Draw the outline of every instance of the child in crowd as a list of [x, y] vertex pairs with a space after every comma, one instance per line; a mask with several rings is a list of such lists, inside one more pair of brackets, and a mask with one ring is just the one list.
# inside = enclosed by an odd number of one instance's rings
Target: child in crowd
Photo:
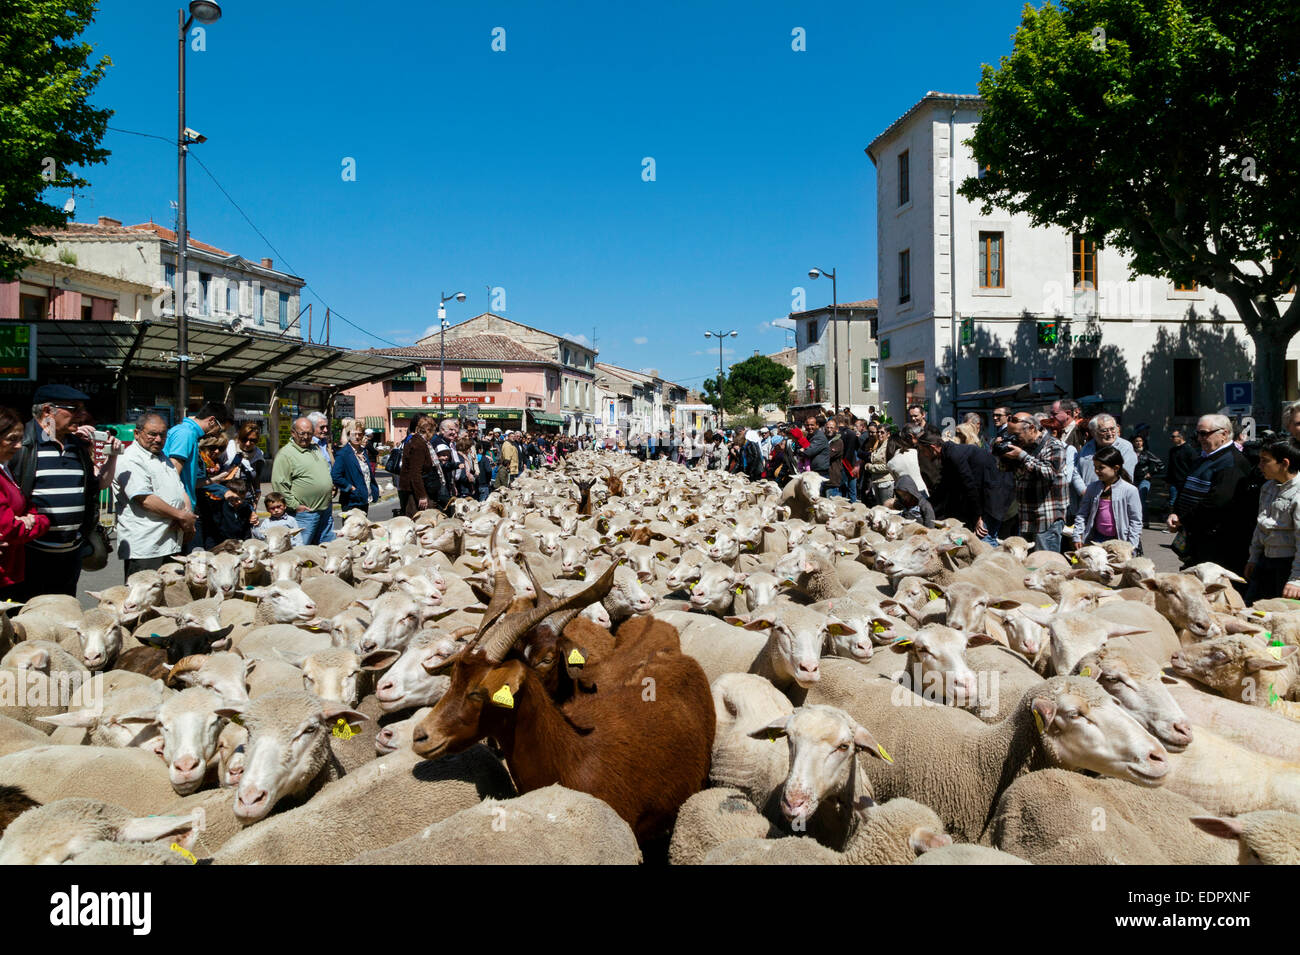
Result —
[[934, 511], [926, 493], [919, 489], [912, 477], [905, 474], [899, 477], [895, 485], [892, 507], [901, 510], [903, 517], [919, 521], [925, 528], [933, 528], [935, 524]]
[[1136, 555], [1141, 553], [1142, 510], [1139, 492], [1125, 468], [1121, 452], [1113, 446], [1099, 449], [1092, 460], [1097, 479], [1088, 485], [1081, 499], [1075, 520], [1073, 542], [1076, 550], [1085, 545], [1118, 539], [1133, 544]]
[[260, 540], [266, 540], [266, 529], [272, 527], [284, 527], [295, 530], [299, 525], [294, 517], [287, 514], [287, 503], [282, 494], [273, 491], [265, 495], [264, 500], [268, 513], [268, 518], [259, 520], [251, 529], [253, 536]]
[[1300, 600], [1300, 566], [1296, 536], [1300, 523], [1300, 446], [1290, 438], [1281, 438], [1265, 445], [1260, 449], [1259, 467], [1266, 480], [1260, 494], [1259, 511], [1244, 575], [1249, 582], [1245, 597], [1247, 605], [1262, 599], [1282, 597]]

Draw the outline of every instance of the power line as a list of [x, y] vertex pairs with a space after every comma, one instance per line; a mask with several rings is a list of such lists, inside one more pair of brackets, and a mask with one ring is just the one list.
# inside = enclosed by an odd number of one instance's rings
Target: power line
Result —
[[[215, 175], [197, 155], [191, 154], [191, 158], [199, 165], [226, 198], [253, 230], [284, 264], [292, 272], [297, 272], [287, 258], [256, 225], [220, 182]], [[310, 291], [329, 311], [331, 318], [337, 318], [364, 335], [391, 347], [399, 348], [403, 346], [383, 338], [356, 324], [331, 307], [319, 292], [304, 279], [304, 288]], [[119, 132], [173, 143], [173, 140], [153, 134], [110, 126], [106, 128]]]

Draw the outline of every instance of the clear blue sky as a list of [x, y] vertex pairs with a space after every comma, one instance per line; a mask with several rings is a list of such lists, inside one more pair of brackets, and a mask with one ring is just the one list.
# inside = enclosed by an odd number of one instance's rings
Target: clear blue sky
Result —
[[[875, 174], [863, 148], [928, 90], [975, 93], [980, 66], [1009, 52], [1020, 2], [806, 3], [362, 3], [355, 0], [222, 0], [224, 16], [207, 30], [207, 50], [188, 57], [188, 124], [210, 137], [196, 153], [278, 250], [269, 249], [195, 162], [189, 165], [191, 235], [254, 260], [266, 254], [308, 280], [321, 316], [324, 302], [361, 327], [389, 341], [410, 344], [435, 322], [436, 294], [464, 289], [470, 300], [448, 305], [453, 322], [489, 309], [488, 286], [505, 288], [507, 317], [551, 331], [596, 338], [602, 359], [698, 385], [717, 365], [717, 343], [703, 339], [703, 329], [739, 329], [726, 360], [782, 348], [787, 334], [767, 324], [790, 311], [792, 287], [806, 286], [808, 308], [830, 303], [831, 283], [806, 279], [810, 266], [839, 269], [841, 302], [876, 296]], [[177, 2], [105, 0], [86, 38], [114, 61], [94, 100], [116, 110], [111, 126], [175, 137]], [[94, 186], [78, 199], [78, 222], [100, 216], [174, 224], [175, 151], [165, 142], [109, 131], [110, 162], [88, 170]], [[380, 343], [338, 323], [334, 342], [361, 348]], [[356, 182], [341, 179], [344, 157], [356, 160]], [[506, 52], [490, 49], [495, 27], [505, 29]], [[643, 157], [655, 159], [655, 182], [642, 181]], [[791, 49], [795, 27], [806, 30], [806, 52]]]

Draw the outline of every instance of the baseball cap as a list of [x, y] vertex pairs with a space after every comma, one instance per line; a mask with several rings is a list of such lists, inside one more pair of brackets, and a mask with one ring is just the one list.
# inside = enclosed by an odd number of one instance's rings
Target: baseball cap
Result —
[[88, 401], [90, 396], [70, 386], [59, 384], [47, 384], [38, 388], [33, 395], [33, 404], [82, 401]]

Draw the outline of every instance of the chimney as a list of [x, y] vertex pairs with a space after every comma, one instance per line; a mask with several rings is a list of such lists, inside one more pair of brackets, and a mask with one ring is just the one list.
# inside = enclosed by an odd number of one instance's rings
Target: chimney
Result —
[[273, 259], [269, 257], [263, 257], [261, 260], [261, 266], [264, 268], [269, 270], [273, 269]]
[[98, 216], [98, 226], [107, 226], [122, 227], [122, 221], [107, 216]]

